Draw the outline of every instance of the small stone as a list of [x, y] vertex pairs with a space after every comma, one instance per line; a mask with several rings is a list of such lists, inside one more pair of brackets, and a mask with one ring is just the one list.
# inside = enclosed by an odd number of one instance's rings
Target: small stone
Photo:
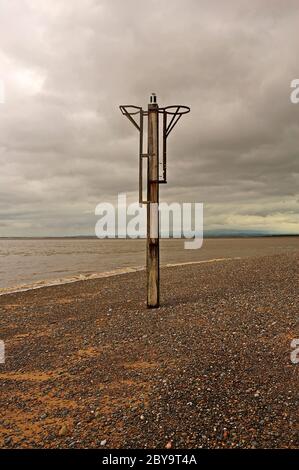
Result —
[[100, 440], [100, 445], [103, 446], [105, 446], [107, 442], [107, 440], [105, 439], [101, 441]]
[[142, 420], [144, 420], [144, 415], [141, 415], [140, 418]]
[[58, 436], [65, 436], [67, 434], [68, 430], [66, 426], [67, 425], [62, 425], [62, 427], [60, 429], [58, 434], [60, 435]]
[[4, 443], [6, 445], [10, 445], [8, 444], [12, 443], [12, 438], [11, 436], [7, 436], [6, 438], [5, 436]]
[[171, 449], [172, 447], [172, 442], [170, 441], [166, 444], [165, 448], [167, 449]]

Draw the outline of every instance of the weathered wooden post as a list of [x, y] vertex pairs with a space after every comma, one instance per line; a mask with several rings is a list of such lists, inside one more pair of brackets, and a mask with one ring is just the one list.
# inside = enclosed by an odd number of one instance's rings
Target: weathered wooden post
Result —
[[[127, 117], [139, 131], [139, 204], [147, 204], [147, 247], [146, 251], [147, 281], [147, 304], [148, 308], [159, 308], [160, 300], [159, 245], [159, 184], [167, 184], [166, 145], [166, 141], [168, 136], [183, 114], [190, 112], [190, 108], [186, 106], [176, 105], [159, 108], [155, 92], [150, 95], [150, 102], [146, 111], [139, 107], [132, 105], [121, 105], [120, 109], [123, 115]], [[162, 114], [163, 121], [162, 142], [163, 146], [162, 175], [160, 177], [159, 164], [159, 114]], [[147, 158], [147, 199], [143, 200], [143, 159]], [[143, 153], [144, 116], [148, 117], [148, 144], [147, 153]], [[134, 117], [139, 115], [139, 121]]]
[[159, 292], [160, 288], [159, 273], [159, 197], [159, 108], [156, 99], [156, 95], [152, 94], [150, 98], [150, 102], [148, 106], [148, 163], [147, 208], [147, 294], [147, 307], [152, 308], [159, 307]]

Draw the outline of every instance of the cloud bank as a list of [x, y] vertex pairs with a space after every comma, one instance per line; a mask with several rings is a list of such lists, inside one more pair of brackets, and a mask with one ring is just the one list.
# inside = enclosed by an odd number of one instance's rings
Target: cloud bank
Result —
[[66, 235], [93, 234], [96, 220], [94, 208], [101, 201], [114, 202], [118, 192], [127, 192], [130, 200], [137, 199], [138, 179], [138, 138], [136, 130], [119, 112], [118, 105], [130, 103], [146, 107], [150, 92], [156, 91], [160, 106], [180, 103], [191, 106], [191, 113], [183, 118], [169, 138], [168, 151], [168, 185], [161, 187], [161, 201], [195, 202], [205, 203], [205, 229], [236, 229], [299, 233], [299, 165], [298, 155], [299, 133], [299, 107], [290, 102], [290, 82], [299, 77], [298, 38], [299, 10], [297, 1], [263, 0], [244, 1], [188, 0], [111, 0], [11, 0], [0, 4], [0, 76], [5, 86], [5, 103], [0, 105], [0, 236]]

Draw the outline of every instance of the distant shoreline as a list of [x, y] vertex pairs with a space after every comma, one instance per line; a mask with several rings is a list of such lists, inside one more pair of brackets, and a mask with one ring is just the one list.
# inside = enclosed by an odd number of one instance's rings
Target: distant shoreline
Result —
[[[224, 239], [237, 238], [276, 238], [299, 237], [299, 233], [297, 234], [240, 234], [210, 235], [204, 236], [204, 239], [219, 239], [226, 238]], [[32, 237], [0, 237], [0, 240], [52, 240], [65, 240], [69, 239], [72, 240], [76, 239], [83, 240], [106, 240], [104, 239], [100, 239], [94, 236], [34, 236]], [[134, 238], [136, 239], [128, 238], [107, 238], [105, 239], [111, 241], [114, 240], [134, 240], [132, 241], [141, 240], [145, 240], [146, 237], [142, 238]], [[169, 237], [167, 238], [161, 237], [160, 240], [189, 240], [189, 238], [179, 237]]]

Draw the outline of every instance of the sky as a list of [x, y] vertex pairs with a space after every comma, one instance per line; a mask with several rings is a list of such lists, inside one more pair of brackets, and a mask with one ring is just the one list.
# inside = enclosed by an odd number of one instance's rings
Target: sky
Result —
[[4, 95], [0, 108], [0, 236], [44, 236], [93, 235], [96, 221], [95, 208], [101, 202], [116, 202], [118, 193], [126, 193], [129, 202], [137, 201], [138, 179], [138, 132], [119, 112], [119, 104], [133, 104], [147, 108], [150, 92], [156, 92], [160, 106], [183, 104], [191, 107], [191, 113], [181, 119], [168, 141], [168, 184], [160, 187], [161, 202], [202, 202], [204, 206], [204, 226], [206, 230], [249, 230], [273, 233], [299, 233], [299, 106], [290, 102], [291, 81], [299, 77], [299, 0], [207, 0], [0, 0], [0, 81]]

